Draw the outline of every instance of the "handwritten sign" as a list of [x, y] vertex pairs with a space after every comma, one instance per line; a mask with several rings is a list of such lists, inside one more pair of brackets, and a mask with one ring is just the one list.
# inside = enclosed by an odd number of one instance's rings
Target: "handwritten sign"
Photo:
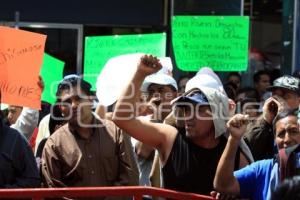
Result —
[[92, 84], [93, 88], [91, 89], [95, 90], [95, 86], [96, 82], [98, 76], [102, 70], [105, 64], [109, 59], [120, 55], [132, 53], [138, 53], [142, 52], [148, 54], [152, 54], [161, 57], [165, 56], [166, 48], [166, 33], [157, 33], [158, 34], [122, 35], [108, 36], [104, 36], [86, 37], [85, 40], [84, 75], [84, 79]]
[[43, 79], [44, 83], [44, 89], [42, 95], [42, 100], [52, 104], [55, 103], [56, 99], [56, 92], [58, 84], [62, 79], [63, 77], [63, 71], [65, 63], [64, 62], [53, 57], [45, 53], [44, 55], [42, 68], [41, 69], [41, 75]]
[[21, 30], [0, 26], [0, 88], [2, 95], [2, 102], [13, 105], [23, 106], [40, 109], [41, 104], [40, 100], [41, 94], [41, 90], [37, 85], [40, 69], [42, 65], [46, 36], [44, 35]]
[[221, 16], [175, 16], [172, 20], [172, 41], [177, 67], [184, 71], [198, 71], [201, 67], [208, 66], [217, 71], [243, 71], [247, 69], [248, 61], [248, 51], [249, 29], [249, 17], [233, 16], [219, 17]]

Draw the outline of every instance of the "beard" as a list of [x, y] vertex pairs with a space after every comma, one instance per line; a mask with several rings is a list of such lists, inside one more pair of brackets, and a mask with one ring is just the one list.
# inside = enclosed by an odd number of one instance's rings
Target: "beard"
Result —
[[70, 117], [68, 120], [69, 124], [74, 127], [78, 127], [80, 123], [80, 113], [76, 110], [77, 111], [72, 111], [69, 113]]

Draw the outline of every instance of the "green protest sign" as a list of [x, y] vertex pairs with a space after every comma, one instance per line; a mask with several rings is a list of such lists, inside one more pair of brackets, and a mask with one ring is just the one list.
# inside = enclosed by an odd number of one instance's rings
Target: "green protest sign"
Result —
[[166, 48], [166, 33], [157, 33], [153, 34], [118, 35], [112, 36], [99, 36], [87, 37], [85, 38], [84, 65], [84, 79], [93, 85], [93, 90], [97, 89], [95, 87], [97, 78], [105, 64], [109, 59], [123, 54], [136, 53], [141, 53], [152, 54], [156, 56], [161, 57], [165, 56]]
[[56, 102], [56, 96], [55, 96], [57, 88], [58, 83], [62, 80], [63, 76], [64, 62], [53, 57], [45, 53], [43, 59], [43, 64], [41, 69], [41, 73], [40, 73], [43, 79], [45, 87], [44, 88], [42, 95], [42, 100], [52, 104]]
[[248, 60], [249, 21], [249, 17], [243, 16], [175, 16], [172, 20], [172, 42], [175, 55], [176, 64], [178, 68], [184, 71], [198, 71], [201, 67], [208, 66], [217, 71], [243, 71], [247, 70]]

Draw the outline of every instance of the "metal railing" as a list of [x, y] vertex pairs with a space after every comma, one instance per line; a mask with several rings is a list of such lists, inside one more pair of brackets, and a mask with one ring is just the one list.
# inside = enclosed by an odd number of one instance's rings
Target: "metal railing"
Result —
[[108, 196], [121, 197], [132, 197], [136, 200], [142, 200], [143, 195], [147, 195], [155, 197], [160, 197], [177, 200], [209, 200], [213, 199], [212, 197], [190, 193], [179, 192], [171, 190], [159, 188], [150, 187], [134, 186], [121, 186], [119, 187], [94, 187], [58, 188], [40, 188], [18, 189], [0, 189], [0, 199], [18, 199], [31, 198], [34, 200], [41, 200], [44, 198], [59, 198], [63, 197], [72, 198], [100, 197]]

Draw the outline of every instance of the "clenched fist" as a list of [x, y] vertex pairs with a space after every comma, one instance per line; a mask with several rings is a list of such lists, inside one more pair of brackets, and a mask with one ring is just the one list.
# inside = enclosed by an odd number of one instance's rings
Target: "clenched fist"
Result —
[[146, 76], [153, 74], [159, 71], [162, 67], [162, 66], [158, 58], [154, 56], [150, 55], [146, 55], [142, 56], [138, 65], [138, 69], [137, 69], [139, 74]]
[[263, 108], [263, 116], [264, 120], [268, 122], [269, 124], [273, 124], [272, 123], [277, 114], [283, 110], [284, 104], [283, 100], [281, 100], [278, 96], [276, 99], [272, 97], [269, 97], [265, 102]]
[[238, 140], [240, 140], [244, 134], [246, 130], [247, 126], [247, 125], [249, 122], [249, 117], [248, 115], [236, 114], [227, 122], [227, 127], [229, 132], [232, 137]]

